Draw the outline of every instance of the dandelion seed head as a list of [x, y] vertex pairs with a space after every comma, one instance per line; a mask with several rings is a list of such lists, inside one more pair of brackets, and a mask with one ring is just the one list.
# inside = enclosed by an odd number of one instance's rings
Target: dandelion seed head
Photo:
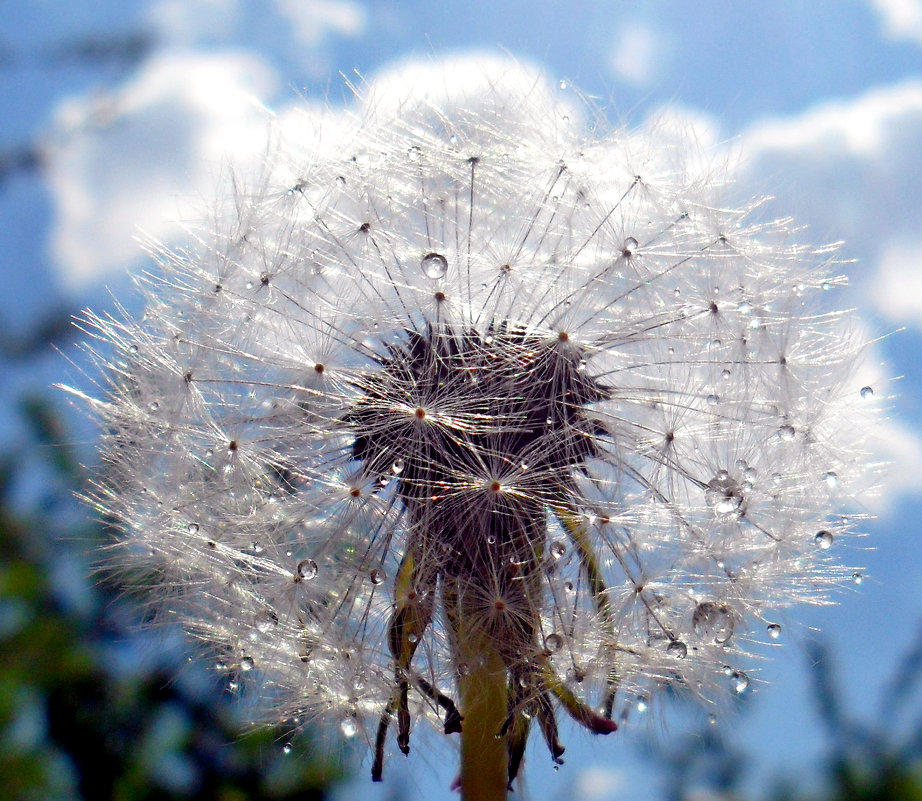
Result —
[[288, 139], [256, 188], [237, 187], [194, 252], [157, 254], [160, 270], [139, 280], [147, 308], [140, 320], [92, 317], [110, 390], [94, 407], [104, 423], [104, 464], [94, 502], [119, 522], [123, 562], [146, 565], [163, 608], [216, 650], [237, 682], [259, 681], [266, 717], [332, 720], [348, 738], [376, 723], [393, 699], [395, 674], [409, 682], [415, 715], [450, 731], [449, 711], [442, 701], [475, 666], [458, 642], [464, 631], [493, 641], [512, 683], [515, 714], [547, 716], [547, 697], [591, 730], [606, 731], [605, 714], [622, 721], [669, 687], [717, 702], [749, 688], [758, 643], [778, 638], [777, 613], [798, 602], [827, 602], [831, 589], [862, 574], [837, 562], [838, 544], [854, 533], [862, 517], [843, 513], [870, 471], [860, 439], [874, 420], [875, 392], [853, 376], [861, 344], [848, 315], [828, 309], [829, 287], [838, 283], [827, 252], [792, 244], [788, 224], [759, 222], [753, 207], [725, 208], [720, 178], [683, 163], [673, 148], [623, 132], [596, 139], [582, 130], [580, 115], [531, 72], [504, 67], [457, 97], [421, 76], [409, 93], [394, 77], [369, 87], [356, 115], [309, 151]]

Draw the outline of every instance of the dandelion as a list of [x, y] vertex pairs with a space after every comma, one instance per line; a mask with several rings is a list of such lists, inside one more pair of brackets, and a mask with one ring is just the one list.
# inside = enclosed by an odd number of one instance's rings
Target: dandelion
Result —
[[557, 719], [565, 715], [595, 734], [610, 734], [666, 690], [687, 692], [711, 706], [750, 687], [757, 644], [780, 638], [779, 611], [797, 602], [826, 602], [833, 587], [858, 575], [835, 559], [859, 518], [843, 508], [867, 470], [855, 417], [869, 394], [853, 379], [859, 346], [846, 314], [823, 309], [835, 277], [829, 251], [792, 245], [789, 223], [753, 221], [753, 207], [723, 208], [714, 178], [648, 138], [619, 134], [596, 140], [582, 132], [576, 112], [523, 70], [507, 69], [459, 101], [411, 93], [390, 104], [371, 88], [361, 114], [309, 147], [290, 145], [254, 190], [239, 186], [210, 233], [185, 252], [158, 251], [159, 271], [140, 280], [147, 307], [140, 321], [89, 316], [108, 383], [104, 398], [92, 402], [103, 423], [105, 470], [93, 492], [98, 509], [118, 522], [118, 560], [146, 571], [160, 609], [218, 652], [220, 667], [259, 692], [264, 715], [275, 722], [326, 719], [370, 744], [373, 779], [380, 779], [394, 747], [406, 754], [425, 724], [461, 741], [460, 788], [466, 798], [503, 798], [520, 771], [530, 729], [537, 727], [555, 763], [563, 760]]

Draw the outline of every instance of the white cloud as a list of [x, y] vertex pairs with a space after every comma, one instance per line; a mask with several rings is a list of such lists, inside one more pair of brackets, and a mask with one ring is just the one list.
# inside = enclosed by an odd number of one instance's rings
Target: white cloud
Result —
[[662, 65], [664, 55], [668, 48], [663, 36], [646, 25], [639, 23], [629, 23], [622, 26], [611, 46], [609, 60], [609, 65], [614, 76], [621, 80], [634, 85], [647, 85], [653, 81]]
[[52, 253], [65, 283], [75, 288], [137, 260], [140, 250], [135, 238], [140, 230], [156, 238], [174, 238], [179, 228], [176, 222], [213, 195], [217, 172], [236, 157], [257, 155], [265, 146], [269, 116], [256, 99], [274, 92], [275, 77], [263, 63], [246, 55], [210, 56], [173, 53], [154, 56], [131, 81], [109, 96], [72, 98], [58, 108], [55, 130], [46, 152], [48, 180], [56, 203]]
[[743, 135], [741, 143], [747, 183], [758, 188], [782, 186], [778, 207], [794, 214], [797, 221], [809, 225], [811, 238], [845, 240], [844, 254], [858, 259], [859, 266], [851, 271], [859, 288], [866, 291], [882, 316], [922, 328], [922, 299], [910, 298], [913, 253], [918, 254], [919, 232], [922, 228], [922, 148], [922, 81], [912, 80], [893, 86], [875, 89], [849, 101], [824, 104], [795, 117], [758, 122]]
[[316, 45], [331, 32], [348, 36], [357, 36], [364, 32], [366, 21], [365, 9], [360, 5], [348, 0], [274, 0], [279, 13], [293, 25], [295, 35], [302, 43], [312, 46]]
[[574, 797], [589, 801], [608, 801], [619, 796], [625, 785], [625, 777], [622, 771], [599, 765], [586, 768], [578, 777], [574, 791]]
[[882, 18], [886, 34], [896, 39], [907, 39], [922, 45], [922, 0], [871, 0], [871, 4]]

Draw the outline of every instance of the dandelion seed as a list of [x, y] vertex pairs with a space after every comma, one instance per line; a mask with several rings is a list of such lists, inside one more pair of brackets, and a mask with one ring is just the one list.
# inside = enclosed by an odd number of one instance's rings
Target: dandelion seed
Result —
[[104, 423], [107, 472], [99, 478], [96, 503], [121, 522], [124, 561], [143, 560], [162, 586], [166, 611], [269, 689], [275, 720], [331, 718], [347, 738], [365, 730], [374, 747], [373, 778], [379, 779], [394, 745], [406, 754], [426, 721], [449, 736], [461, 732], [461, 787], [465, 797], [502, 798], [519, 771], [530, 725], [536, 719], [555, 763], [561, 762], [560, 714], [601, 735], [668, 687], [714, 701], [745, 691], [751, 679], [737, 667], [773, 612], [797, 602], [825, 599], [825, 590], [861, 574], [836, 566], [824, 549], [854, 528], [831, 504], [850, 497], [866, 469], [851, 416], [865, 392], [850, 382], [858, 348], [845, 315], [823, 310], [818, 298], [830, 282], [828, 252], [791, 246], [785, 226], [748, 220], [749, 208], [732, 211], [694, 175], [657, 167], [656, 146], [625, 134], [597, 141], [579, 134], [575, 110], [556, 107], [552, 88], [514, 71], [485, 82], [482, 96], [457, 102], [406, 98], [393, 113], [369, 100], [365, 117], [331, 146], [281, 161], [253, 194], [239, 194], [197, 255], [161, 253], [162, 274], [141, 280], [148, 307], [141, 322], [89, 317], [115, 355], [105, 356], [110, 394], [93, 405]]

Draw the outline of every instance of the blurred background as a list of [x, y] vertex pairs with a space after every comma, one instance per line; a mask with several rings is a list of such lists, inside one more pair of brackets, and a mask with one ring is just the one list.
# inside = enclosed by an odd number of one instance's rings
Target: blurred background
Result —
[[861, 572], [835, 608], [795, 610], [776, 649], [736, 711], [715, 721], [695, 709], [650, 710], [648, 725], [603, 742], [566, 729], [567, 764], [556, 773], [539, 748], [532, 753], [518, 797], [540, 799], [715, 801], [922, 798], [922, 598], [921, 497], [922, 284], [922, 0], [775, 0], [771, 3], [488, 0], [0, 0], [0, 769], [0, 799], [448, 799], [454, 760], [438, 740], [389, 765], [383, 787], [368, 783], [368, 759], [318, 732], [289, 741], [284, 732], [242, 730], [238, 690], [206, 669], [179, 633], [139, 633], [140, 612], [104, 574], [90, 574], [106, 532], [73, 497], [94, 466], [94, 428], [52, 383], [89, 385], [71, 316], [88, 306], [104, 314], [118, 297], [131, 306], [128, 273], [148, 264], [139, 240], [181, 241], [183, 219], [197, 219], [230, 162], [260, 157], [273, 115], [297, 105], [348, 107], [355, 84], [409, 61], [433, 62], [450, 55], [510, 56], [544, 71], [561, 93], [586, 95], [610, 127], [679, 126], [710, 157], [738, 165], [738, 195], [774, 194], [766, 215], [793, 215], [813, 244], [838, 241], [851, 286], [832, 292], [831, 304], [859, 308], [872, 349], [875, 400], [889, 409], [877, 456], [891, 465], [880, 493], [863, 510], [876, 514], [865, 539], [836, 545]]

